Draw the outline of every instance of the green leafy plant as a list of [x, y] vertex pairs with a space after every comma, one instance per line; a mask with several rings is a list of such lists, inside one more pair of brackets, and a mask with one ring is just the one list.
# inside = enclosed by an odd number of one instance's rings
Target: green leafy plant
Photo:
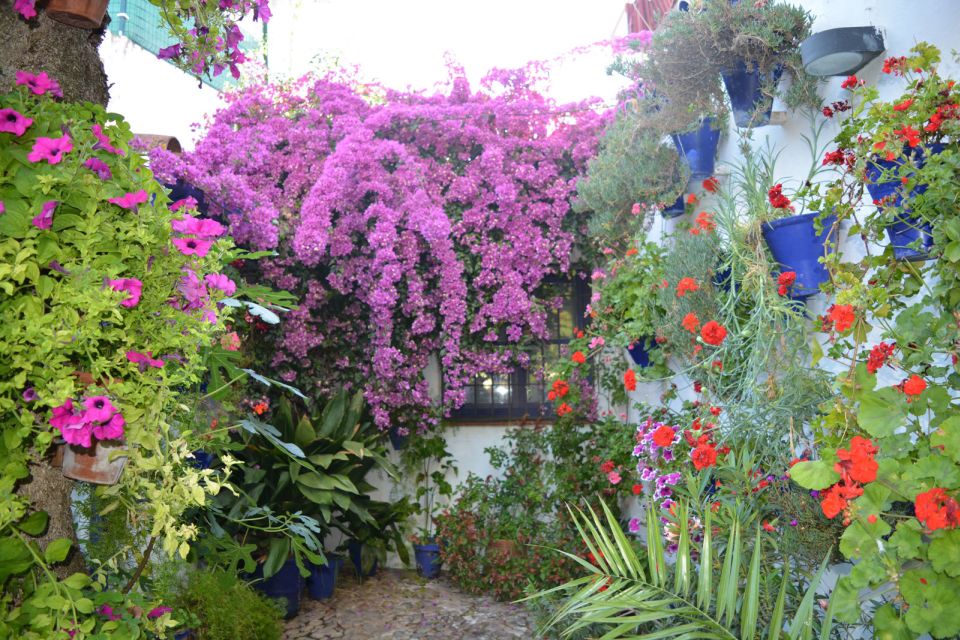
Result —
[[235, 573], [220, 570], [208, 571], [190, 570], [172, 600], [176, 610], [196, 620], [192, 627], [193, 635], [199, 640], [280, 640], [283, 629], [282, 620], [283, 612], [274, 601], [265, 597], [239, 579]]
[[414, 544], [425, 544], [433, 541], [436, 534], [435, 518], [442, 506], [437, 499], [449, 500], [453, 493], [453, 487], [447, 478], [449, 473], [457, 474], [452, 455], [447, 448], [446, 440], [440, 433], [430, 435], [415, 436], [401, 454], [415, 485], [414, 500], [416, 514], [420, 519], [414, 537]]

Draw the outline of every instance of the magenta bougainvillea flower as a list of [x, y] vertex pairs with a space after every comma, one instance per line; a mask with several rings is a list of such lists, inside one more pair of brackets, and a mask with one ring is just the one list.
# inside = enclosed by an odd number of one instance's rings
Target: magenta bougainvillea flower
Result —
[[209, 274], [204, 277], [204, 282], [211, 287], [221, 291], [227, 296], [235, 294], [236, 289], [236, 284], [228, 277], [222, 274]]
[[135, 192], [127, 193], [122, 196], [108, 199], [109, 202], [128, 210], [136, 210], [139, 204], [145, 203], [149, 197], [146, 191], [141, 189], [141, 190]]
[[198, 238], [176, 238], [171, 241], [184, 255], [195, 255], [198, 257], [202, 257], [206, 256], [209, 250], [212, 245], [211, 241]]
[[0, 109], [0, 133], [11, 133], [18, 137], [22, 135], [33, 122], [31, 118], [26, 117], [17, 111], [11, 108]]
[[191, 234], [204, 239], [219, 237], [225, 233], [225, 228], [219, 222], [209, 219], [200, 219], [186, 214], [183, 219], [171, 221], [171, 226], [174, 231], [183, 234]]
[[49, 77], [45, 71], [35, 75], [25, 71], [16, 71], [15, 76], [17, 85], [24, 85], [32, 92], [37, 95], [42, 95], [48, 92], [57, 97], [62, 97], [62, 92], [58, 82], [54, 79]]
[[133, 308], [138, 304], [141, 296], [142, 288], [142, 283], [139, 279], [133, 278], [122, 278], [124, 279], [109, 280], [107, 284], [111, 288], [116, 291], [125, 292], [129, 294], [124, 300], [120, 302], [121, 306], [128, 308]]
[[112, 172], [107, 164], [98, 158], [92, 158], [87, 159], [84, 163], [84, 166], [97, 174], [100, 179], [106, 181], [112, 179]]
[[26, 158], [31, 162], [38, 162], [45, 161], [52, 165], [57, 164], [63, 159], [63, 155], [71, 151], [73, 147], [71, 139], [68, 135], [64, 135], [58, 138], [38, 137], [32, 149]]
[[41, 213], [32, 219], [32, 224], [36, 227], [44, 230], [52, 228], [54, 213], [58, 203], [57, 201], [48, 201], [42, 205]]
[[140, 371], [145, 371], [147, 367], [162, 368], [165, 364], [163, 359], [155, 359], [150, 351], [143, 353], [131, 350], [126, 352], [126, 357], [131, 363], [138, 364]]

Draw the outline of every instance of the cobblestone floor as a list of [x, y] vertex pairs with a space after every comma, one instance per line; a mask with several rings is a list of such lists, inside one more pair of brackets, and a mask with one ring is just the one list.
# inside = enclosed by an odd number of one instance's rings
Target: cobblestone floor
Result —
[[339, 577], [334, 597], [327, 601], [312, 601], [305, 592], [300, 613], [286, 624], [285, 640], [322, 640], [335, 639], [370, 640], [507, 640], [535, 638], [534, 625], [522, 606], [499, 602], [491, 598], [464, 594], [444, 579], [423, 581], [413, 571], [381, 570], [377, 575], [360, 582], [346, 571]]

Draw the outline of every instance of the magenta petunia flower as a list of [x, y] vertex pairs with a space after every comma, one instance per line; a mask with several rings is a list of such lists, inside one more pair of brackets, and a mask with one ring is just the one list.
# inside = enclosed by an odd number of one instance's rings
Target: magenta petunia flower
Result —
[[115, 613], [110, 605], [103, 605], [96, 611], [101, 615], [111, 621], [116, 621], [121, 619], [121, 616]]
[[144, 353], [133, 351], [126, 351], [126, 358], [132, 363], [138, 364], [142, 373], [148, 366], [158, 368], [162, 368], [165, 362], [161, 359], [154, 359], [150, 351]]
[[28, 387], [22, 392], [22, 397], [25, 402], [34, 402], [37, 398], [38, 395], [36, 391], [33, 387]]
[[236, 290], [236, 285], [228, 276], [221, 274], [208, 274], [203, 278], [207, 285], [221, 291], [226, 295], [232, 295]]
[[30, 118], [26, 117], [13, 109], [8, 108], [4, 109], [0, 109], [0, 133], [12, 133], [19, 138], [34, 121]]
[[35, 0], [15, 0], [13, 6], [14, 10], [20, 13], [24, 19], [29, 20], [37, 15], [35, 8]]
[[125, 155], [122, 150], [117, 148], [112, 145], [110, 139], [104, 132], [102, 128], [99, 124], [94, 124], [91, 128], [92, 132], [98, 141], [93, 147], [94, 150], [103, 150], [118, 155]]
[[108, 199], [109, 202], [128, 210], [136, 210], [138, 205], [146, 202], [148, 198], [148, 193], [144, 190], [139, 190], [139, 191], [126, 194], [122, 196]]
[[41, 213], [32, 219], [32, 224], [36, 227], [43, 230], [50, 229], [52, 225], [55, 210], [58, 205], [58, 201], [49, 201], [42, 205]]
[[176, 238], [171, 241], [180, 251], [183, 255], [195, 255], [199, 257], [206, 256], [213, 242], [197, 238]]
[[158, 606], [151, 610], [147, 614], [148, 619], [154, 619], [158, 618], [167, 613], [172, 612], [172, 608], [167, 606]]
[[136, 306], [140, 300], [142, 288], [142, 282], [135, 278], [125, 278], [114, 280], [108, 280], [107, 285], [116, 291], [126, 291], [129, 295], [120, 304], [125, 307], [132, 308]]
[[57, 164], [63, 159], [63, 155], [71, 151], [73, 147], [71, 138], [67, 135], [57, 138], [53, 138], [41, 137], [37, 138], [31, 151], [27, 157], [30, 162], [36, 162], [45, 161], [52, 165]]
[[42, 95], [49, 91], [53, 96], [62, 97], [62, 91], [58, 83], [55, 79], [49, 77], [45, 71], [35, 75], [25, 71], [16, 71], [15, 76], [17, 85], [26, 85], [35, 95]]
[[5, 206], [3, 202], [1, 200], [0, 203], [0, 215], [4, 214], [5, 212]]
[[63, 405], [54, 408], [49, 423], [60, 431], [61, 435], [67, 443], [81, 446], [87, 448], [91, 447], [92, 426], [85, 418], [85, 412], [78, 413], [69, 397]]
[[170, 211], [175, 212], [182, 208], [195, 209], [197, 208], [198, 204], [197, 200], [191, 196], [178, 200], [170, 204], [169, 207]]
[[117, 412], [107, 396], [90, 396], [84, 399], [84, 405], [86, 409], [84, 416], [86, 420], [93, 422], [107, 422]]
[[102, 423], [94, 425], [92, 430], [93, 436], [100, 440], [114, 440], [122, 438], [124, 434], [125, 418], [118, 412], [111, 416], [109, 420]]
[[179, 43], [163, 48], [159, 49], [157, 57], [164, 60], [169, 59], [176, 58], [180, 56], [182, 45]]
[[98, 175], [99, 179], [106, 181], [112, 179], [112, 171], [106, 163], [98, 158], [91, 157], [85, 161], [83, 166], [91, 170]]
[[201, 238], [212, 238], [221, 236], [225, 232], [225, 228], [219, 222], [209, 219], [200, 219], [186, 214], [182, 220], [175, 220], [171, 222], [171, 226], [174, 231], [179, 233], [196, 235]]

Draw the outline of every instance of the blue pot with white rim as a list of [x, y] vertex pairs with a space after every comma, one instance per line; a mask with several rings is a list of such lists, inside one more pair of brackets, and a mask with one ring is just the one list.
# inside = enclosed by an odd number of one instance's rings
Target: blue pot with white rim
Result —
[[775, 220], [763, 225], [762, 234], [775, 260], [779, 263], [780, 273], [792, 271], [796, 274], [796, 279], [788, 294], [795, 300], [805, 299], [819, 292], [820, 285], [829, 279], [829, 272], [819, 260], [833, 250], [826, 244], [837, 219], [833, 213], [821, 220], [822, 228], [818, 233], [814, 221], [821, 215], [817, 213], [808, 213]]

